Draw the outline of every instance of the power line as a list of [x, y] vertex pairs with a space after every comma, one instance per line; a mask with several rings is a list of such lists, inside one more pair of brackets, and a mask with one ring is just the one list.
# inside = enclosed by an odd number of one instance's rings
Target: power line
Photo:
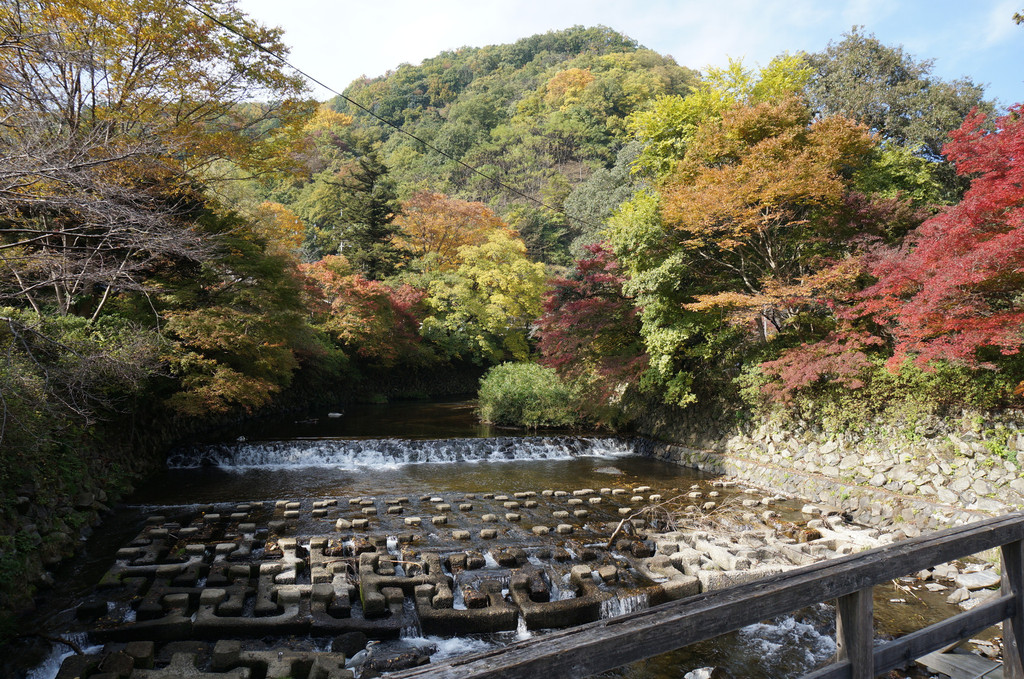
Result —
[[429, 149], [443, 156], [511, 193], [515, 194], [547, 209], [564, 215], [568, 219], [580, 220], [569, 216], [564, 210], [548, 205], [542, 201], [516, 188], [505, 183], [496, 177], [487, 174], [459, 159], [443, 151], [427, 141], [380, 116], [356, 101], [326, 84], [310, 74], [295, 66], [286, 59], [239, 30], [235, 27], [221, 20], [189, 0], [181, 0], [185, 4], [214, 23], [247, 42], [262, 52], [269, 55], [308, 80], [331, 92], [372, 117], [399, 132], [415, 140]]

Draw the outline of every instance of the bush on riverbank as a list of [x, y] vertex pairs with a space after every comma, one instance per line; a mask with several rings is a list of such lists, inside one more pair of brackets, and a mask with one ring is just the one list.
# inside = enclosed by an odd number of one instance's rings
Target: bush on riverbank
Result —
[[491, 368], [481, 381], [479, 393], [479, 414], [483, 421], [499, 425], [521, 426], [530, 428], [568, 426], [575, 424], [578, 418], [571, 408], [571, 394], [552, 369], [534, 363], [506, 363]]

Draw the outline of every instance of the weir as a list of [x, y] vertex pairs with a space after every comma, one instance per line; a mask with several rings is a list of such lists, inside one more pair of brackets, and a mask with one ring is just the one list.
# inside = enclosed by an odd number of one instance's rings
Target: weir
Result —
[[[549, 436], [433, 439], [293, 439], [193, 445], [171, 454], [167, 473], [138, 494], [151, 502], [123, 509], [122, 521], [139, 521], [139, 529], [108, 560], [105, 573], [55, 633], [78, 635], [87, 653], [69, 657], [58, 674], [56, 657], [32, 679], [92, 678], [116, 667], [129, 679], [169, 679], [176, 676], [335, 679], [444, 662], [469, 652], [488, 651], [611, 619], [630, 618], [667, 602], [765, 578], [878, 544], [887, 536], [845, 524], [840, 516], [808, 515], [802, 503], [646, 458], [651, 443], [642, 439]], [[816, 609], [752, 626], [727, 642], [724, 653], [748, 657], [749, 676], [789, 677], [822, 663], [836, 649], [828, 631], [830, 616]], [[796, 654], [774, 637], [801, 639]]]

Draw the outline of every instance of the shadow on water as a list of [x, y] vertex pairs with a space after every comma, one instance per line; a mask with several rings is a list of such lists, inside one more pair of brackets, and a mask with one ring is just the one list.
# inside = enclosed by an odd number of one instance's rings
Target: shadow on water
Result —
[[475, 415], [476, 402], [471, 400], [445, 402], [396, 402], [384, 404], [354, 404], [249, 420], [230, 427], [219, 429], [201, 438], [200, 442], [206, 443], [237, 440], [239, 436], [249, 440], [282, 440], [336, 438], [395, 438], [418, 439], [449, 438], [475, 438], [502, 435], [509, 432], [480, 422]]

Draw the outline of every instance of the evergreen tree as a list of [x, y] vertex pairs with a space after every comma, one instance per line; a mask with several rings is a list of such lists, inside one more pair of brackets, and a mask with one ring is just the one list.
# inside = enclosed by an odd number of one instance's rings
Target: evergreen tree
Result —
[[339, 250], [349, 261], [355, 270], [371, 280], [380, 280], [394, 273], [399, 264], [407, 257], [407, 253], [395, 243], [395, 238], [402, 230], [393, 222], [400, 209], [398, 198], [394, 183], [388, 175], [388, 169], [376, 152], [370, 152], [360, 158], [356, 167], [343, 183], [348, 193], [343, 199], [341, 208], [342, 238]]

